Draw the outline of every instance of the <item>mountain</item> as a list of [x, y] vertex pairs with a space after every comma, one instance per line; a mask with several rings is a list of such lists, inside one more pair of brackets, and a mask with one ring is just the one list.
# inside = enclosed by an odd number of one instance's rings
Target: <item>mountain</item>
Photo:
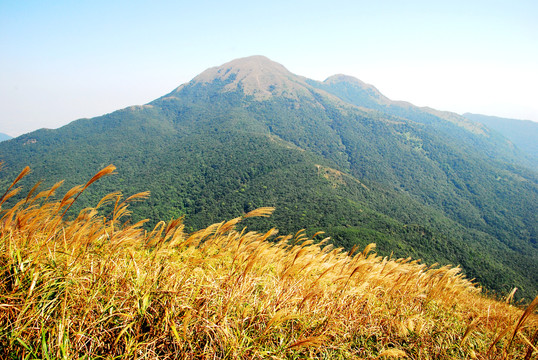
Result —
[[418, 107], [403, 101], [393, 101], [385, 97], [373, 86], [352, 77], [344, 75], [336, 75], [330, 77], [323, 82], [309, 80], [310, 84], [333, 94], [345, 100], [350, 103], [363, 108], [372, 109], [427, 125], [431, 129], [435, 128], [442, 136], [448, 137], [453, 141], [463, 141], [467, 151], [479, 151], [493, 160], [509, 162], [533, 168], [535, 164], [533, 159], [529, 159], [524, 153], [514, 149], [512, 144], [492, 129], [497, 130], [480, 121], [453, 113], [444, 111], [440, 111], [427, 107]]
[[2, 133], [0, 133], [0, 142], [11, 139], [12, 137], [6, 134]]
[[521, 120], [504, 118], [477, 114], [465, 113], [463, 116], [473, 121], [481, 123], [489, 128], [498, 132], [513, 142], [515, 146], [516, 146], [530, 156], [535, 161], [536, 167], [534, 168], [538, 168], [538, 123], [528, 120]]
[[236, 60], [207, 70], [168, 94], [145, 105], [130, 107], [95, 118], [77, 120], [57, 130], [39, 130], [0, 144], [0, 159], [6, 163], [0, 179], [0, 187], [6, 188], [24, 163], [32, 168], [34, 174], [26, 180], [27, 188], [42, 178], [52, 182], [65, 178], [67, 188], [84, 182], [101, 168], [111, 163], [117, 166], [118, 174], [101, 181], [78, 200], [78, 209], [96, 203], [105, 193], [120, 190], [128, 195], [147, 190], [152, 191], [150, 199], [133, 207], [133, 221], [148, 217], [154, 222], [184, 215], [186, 225], [191, 231], [263, 206], [273, 206], [277, 209], [271, 218], [245, 224], [261, 230], [276, 226], [283, 233], [292, 233], [304, 228], [310, 231], [324, 230], [336, 245], [349, 249], [376, 241], [380, 255], [419, 258], [429, 262], [460, 264], [466, 273], [488, 289], [506, 293], [517, 285], [519, 296], [532, 297], [538, 290], [538, 222], [535, 205], [538, 201], [538, 175], [510, 141], [487, 127], [458, 115], [389, 100], [373, 87], [353, 78], [339, 75], [320, 82], [293, 74], [283, 66], [259, 55]]

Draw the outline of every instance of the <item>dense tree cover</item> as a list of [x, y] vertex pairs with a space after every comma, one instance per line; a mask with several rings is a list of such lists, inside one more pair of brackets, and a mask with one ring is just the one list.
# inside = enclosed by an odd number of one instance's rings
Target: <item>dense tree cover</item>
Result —
[[64, 189], [84, 182], [94, 173], [111, 162], [118, 167], [117, 174], [88, 189], [73, 210], [96, 204], [102, 195], [119, 190], [128, 195], [149, 189], [151, 197], [133, 207], [133, 221], [148, 217], [152, 226], [156, 221], [185, 216], [185, 224], [191, 231], [239, 215], [261, 206], [273, 206], [277, 209], [271, 218], [244, 222], [249, 228], [263, 230], [276, 226], [283, 233], [293, 233], [305, 227], [310, 233], [323, 229], [335, 244], [347, 248], [376, 241], [380, 255], [420, 258], [427, 262], [460, 264], [469, 277], [474, 277], [488, 289], [505, 292], [518, 285], [520, 296], [532, 297], [538, 289], [538, 258], [536, 204], [538, 200], [537, 174], [522, 165], [499, 138], [474, 133], [419, 109], [390, 111], [371, 100], [362, 104], [376, 111], [361, 109], [342, 102], [351, 102], [353, 93], [335, 98], [313, 87], [305, 86], [304, 92], [258, 100], [239, 89], [232, 91], [225, 87], [234, 80], [234, 76], [211, 83], [189, 83], [170, 94], [145, 106], [131, 107], [101, 117], [76, 121], [58, 130], [39, 130], [0, 145], [0, 159], [6, 163], [0, 175], [0, 186], [5, 188], [24, 164], [32, 167], [33, 175], [25, 180], [27, 188], [39, 179], [47, 179], [43, 186], [65, 178]]

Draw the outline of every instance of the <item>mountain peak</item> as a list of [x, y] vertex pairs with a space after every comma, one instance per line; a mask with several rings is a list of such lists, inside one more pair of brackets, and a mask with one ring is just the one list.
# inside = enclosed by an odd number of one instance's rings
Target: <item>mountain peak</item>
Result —
[[364, 91], [371, 97], [375, 99], [379, 103], [386, 104], [391, 103], [391, 100], [386, 97], [374, 86], [366, 83], [354, 77], [347, 75], [341, 74], [337, 74], [329, 77], [322, 83], [329, 85], [347, 85], [351, 85]]
[[257, 55], [248, 57], [236, 59], [217, 67], [209, 68], [193, 79], [190, 83], [206, 84], [221, 80], [227, 84], [224, 87], [225, 91], [233, 91], [240, 87], [247, 95], [253, 95], [258, 99], [268, 98], [273, 95], [281, 95], [284, 93], [291, 93], [295, 90], [302, 88], [306, 85], [302, 77], [295, 75], [290, 72], [282, 65], [263, 56]]
[[344, 82], [352, 83], [364, 86], [364, 85], [368, 85], [366, 84], [360, 80], [352, 76], [347, 75], [343, 74], [338, 74], [328, 77], [324, 82], [324, 83], [331, 84], [337, 83]]

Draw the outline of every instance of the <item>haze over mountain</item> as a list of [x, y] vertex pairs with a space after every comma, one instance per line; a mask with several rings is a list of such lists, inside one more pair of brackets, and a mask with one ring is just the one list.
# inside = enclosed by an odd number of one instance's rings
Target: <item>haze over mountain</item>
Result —
[[332, 76], [323, 82], [311, 80], [291, 73], [283, 66], [260, 55], [236, 60], [207, 70], [168, 94], [145, 105], [129, 107], [100, 117], [77, 120], [57, 130], [39, 130], [0, 144], [0, 157], [6, 168], [0, 175], [0, 185], [5, 187], [25, 164], [33, 169], [28, 185], [43, 178], [51, 182], [66, 178], [66, 186], [83, 183], [95, 172], [111, 162], [118, 167], [118, 174], [102, 181], [81, 198], [80, 206], [94, 205], [105, 193], [120, 190], [128, 195], [149, 189], [152, 194], [150, 200], [134, 207], [134, 220], [148, 217], [153, 221], [186, 215], [186, 225], [194, 229], [235, 216], [261, 206], [276, 206], [276, 210], [272, 218], [251, 224], [259, 228], [278, 227], [283, 234], [303, 229], [326, 231], [336, 245], [350, 247], [376, 241], [380, 254], [419, 258], [429, 262], [460, 264], [466, 273], [491, 290], [506, 292], [517, 286], [521, 296], [533, 297], [538, 289], [538, 222], [536, 207], [538, 200], [538, 174], [532, 170], [533, 161], [497, 132], [459, 115], [392, 101], [381, 94], [375, 87], [343, 75]]
[[[503, 135], [511, 141], [520, 149], [529, 155], [538, 164], [538, 123], [528, 120], [511, 119], [477, 114], [465, 113], [463, 116], [473, 121], [481, 123]], [[538, 168], [538, 165], [534, 168]]]
[[6, 134], [2, 133], [0, 133], [0, 142], [3, 141], [11, 139], [12, 137]]

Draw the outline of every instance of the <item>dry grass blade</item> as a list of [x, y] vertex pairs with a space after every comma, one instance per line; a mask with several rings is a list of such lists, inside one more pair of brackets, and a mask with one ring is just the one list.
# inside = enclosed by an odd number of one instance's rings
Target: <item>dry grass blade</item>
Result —
[[148, 199], [150, 196], [150, 192], [148, 191], [143, 191], [145, 192], [140, 192], [130, 196], [123, 202], [126, 203], [127, 203], [135, 201], [142, 201]]
[[251, 211], [244, 215], [243, 214], [243, 218], [256, 217], [268, 217], [274, 212], [275, 208], [273, 207], [262, 207]]
[[0, 203], [2, 203], [6, 195], [15, 184], [17, 183], [24, 177], [30, 173], [30, 169], [27, 165], [19, 174], [16, 178], [11, 184], [0, 199]]
[[96, 207], [96, 209], [98, 209], [110, 202], [115, 202], [118, 200], [117, 199], [121, 198], [121, 193], [119, 192], [113, 192], [104, 196], [99, 202]]
[[65, 194], [60, 203], [60, 208], [61, 208], [67, 203], [68, 199], [69, 199], [80, 192], [83, 188], [83, 186], [79, 185], [77, 185], [71, 189]]
[[64, 181], [63, 180], [54, 184], [50, 189], [39, 193], [35, 198], [36, 199], [43, 198], [44, 196], [45, 200], [46, 200], [53, 196], [56, 190], [62, 185]]
[[319, 346], [326, 340], [326, 336], [312, 336], [314, 337], [309, 337], [295, 342], [289, 345], [286, 349], [296, 349], [304, 347], [312, 347]]
[[[0, 206], [8, 199], [17, 194], [20, 190], [16, 189], [12, 191], [10, 191], [21, 179], [30, 173], [30, 169], [27, 165], [17, 177], [11, 184], [5, 192], [0, 198]], [[2, 164], [4, 163], [0, 163], [0, 165]]]
[[42, 181], [38, 181], [31, 189], [27, 195], [25, 199], [26, 202], [28, 202], [34, 193], [42, 183]]
[[87, 188], [94, 182], [101, 178], [102, 177], [113, 173], [113, 171], [117, 168], [113, 165], [109, 165], [97, 173], [85, 184], [83, 188], [78, 191], [77, 195], [71, 203], [67, 206], [65, 210], [62, 214], [60, 218], [63, 218], [67, 212], [73, 204], [84, 191]]
[[538, 296], [536, 296], [529, 306], [526, 309], [520, 318], [515, 328], [511, 339], [506, 350], [506, 353], [509, 353], [510, 350], [513, 342], [518, 332], [525, 322], [538, 306]]
[[86, 188], [99, 179], [104, 176], [112, 174], [116, 169], [116, 167], [115, 166], [111, 164], [101, 170], [97, 173], [85, 184], [84, 189]]
[[533, 337], [531, 341], [530, 340], [530, 345], [528, 348], [525, 358], [525, 360], [530, 360], [533, 353], [535, 350], [538, 354], [538, 349], [536, 348], [538, 344], [538, 328], [535, 332]]
[[488, 349], [487, 354], [487, 356], [490, 356], [492, 354], [495, 347], [498, 342], [510, 331], [510, 327], [506, 327], [506, 328], [499, 333], [499, 334], [493, 341]]
[[506, 298], [505, 302], [508, 304], [513, 300], [515, 294], [518, 289], [517, 287], [514, 287], [511, 292], [510, 292]]
[[290, 320], [295, 319], [299, 316], [296, 314], [290, 314], [288, 309], [282, 309], [278, 311], [277, 311], [270, 320], [267, 324], [263, 334], [266, 334], [269, 330], [273, 330], [273, 328], [284, 322]]
[[347, 257], [352, 257], [355, 252], [356, 251], [357, 251], [359, 247], [358, 244], [354, 244], [356, 245], [353, 245], [351, 249], [349, 251], [347, 255], [349, 256]]
[[471, 331], [475, 328], [477, 324], [479, 319], [477, 318], [473, 320], [466, 329], [466, 330], [460, 342], [460, 346], [464, 343], [467, 338], [471, 333]]
[[372, 251], [376, 248], [376, 244], [374, 243], [369, 243], [364, 249], [362, 253], [362, 257], [366, 257], [370, 251]]
[[520, 332], [519, 331], [518, 336], [520, 336], [529, 347], [529, 351], [531, 349], [538, 352], [538, 348], [524, 335]]
[[10, 198], [18, 194], [21, 190], [21, 188], [14, 188], [16, 189], [8, 190], [3, 196], [0, 201], [0, 205], [1, 205]]
[[403, 358], [407, 357], [407, 353], [405, 351], [398, 349], [388, 349], [386, 350], [385, 350], [379, 354], [378, 358], [386, 357], [393, 358]]

